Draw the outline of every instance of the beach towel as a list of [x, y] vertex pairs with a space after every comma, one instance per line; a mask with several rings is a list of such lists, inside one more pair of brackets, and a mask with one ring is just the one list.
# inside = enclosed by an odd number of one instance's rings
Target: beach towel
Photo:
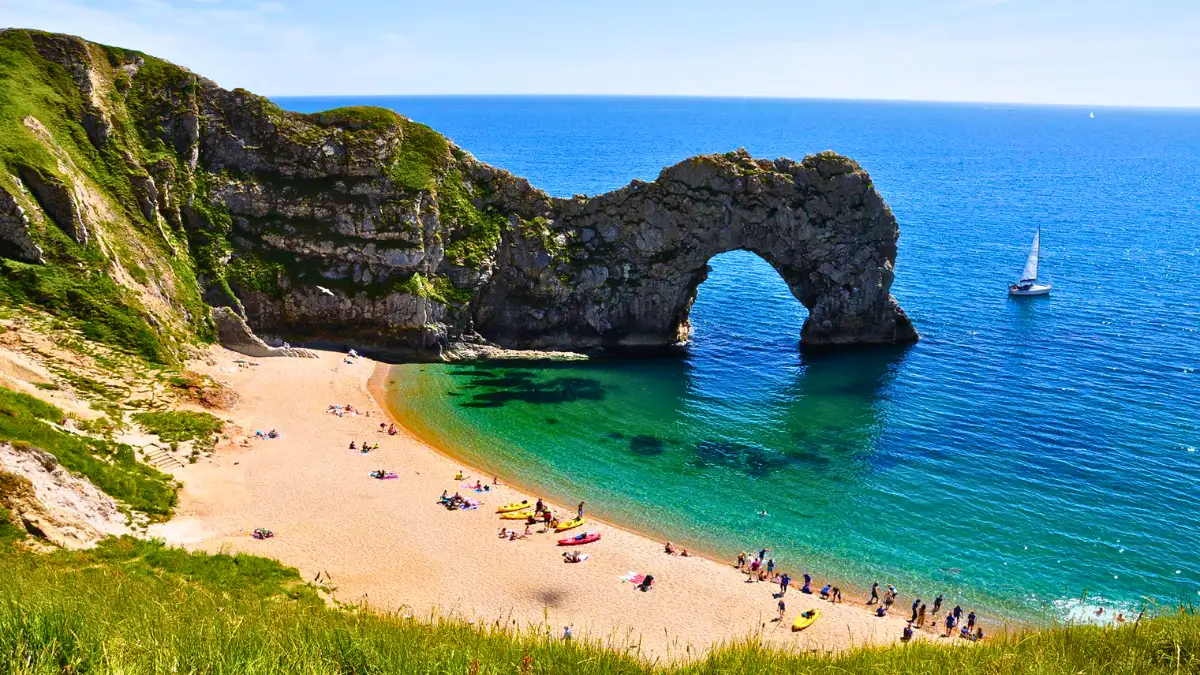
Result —
[[641, 584], [645, 579], [645, 575], [630, 571], [620, 577], [623, 581], [627, 581], [636, 584]]

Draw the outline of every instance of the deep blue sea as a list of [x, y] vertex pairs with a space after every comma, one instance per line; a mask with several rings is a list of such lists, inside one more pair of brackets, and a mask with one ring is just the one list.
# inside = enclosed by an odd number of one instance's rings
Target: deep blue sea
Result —
[[[997, 616], [1088, 620], [1095, 605], [1136, 609], [1144, 604], [1200, 601], [1200, 111], [1090, 109], [1004, 105], [664, 98], [359, 97], [278, 99], [285, 108], [308, 112], [349, 104], [380, 104], [432, 126], [486, 162], [511, 170], [554, 195], [606, 192], [695, 154], [746, 148], [757, 156], [793, 158], [830, 148], [859, 160], [899, 219], [901, 234], [893, 292], [924, 337], [916, 346], [816, 357], [801, 355], [796, 346], [805, 312], [770, 266], [749, 252], [717, 256], [691, 315], [696, 334], [685, 357], [548, 366], [398, 366], [392, 401], [408, 422], [446, 449], [560, 499], [587, 499], [601, 515], [721, 556], [770, 544], [781, 566], [866, 587], [873, 580], [898, 583], [904, 597], [942, 593]], [[1042, 228], [1042, 276], [1056, 287], [1047, 299], [1009, 299], [1005, 286], [1019, 276], [1034, 230]]]

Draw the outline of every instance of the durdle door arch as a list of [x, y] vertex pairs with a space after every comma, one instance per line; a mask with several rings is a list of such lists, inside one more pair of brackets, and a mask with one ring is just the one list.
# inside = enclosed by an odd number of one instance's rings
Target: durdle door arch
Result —
[[497, 273], [480, 299], [475, 319], [478, 332], [504, 346], [527, 348], [657, 347], [674, 345], [688, 336], [688, 313], [712, 257], [732, 250], [751, 250], [774, 267], [809, 313], [800, 335], [803, 346], [822, 346], [911, 343], [919, 338], [915, 328], [890, 293], [899, 229], [894, 217], [866, 174], [855, 162], [830, 152], [802, 160], [756, 160], [742, 152], [693, 158], [664, 170], [653, 184], [637, 181], [622, 189], [591, 198], [553, 201], [553, 221], [566, 240], [557, 259], [522, 259], [520, 242], [502, 242]]

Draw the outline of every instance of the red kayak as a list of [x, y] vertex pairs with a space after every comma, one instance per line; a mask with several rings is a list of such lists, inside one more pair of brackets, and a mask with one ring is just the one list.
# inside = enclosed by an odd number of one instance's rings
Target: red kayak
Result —
[[588, 532], [570, 538], [562, 539], [557, 542], [559, 546], [570, 546], [591, 543], [600, 540], [601, 536], [599, 533], [593, 532]]

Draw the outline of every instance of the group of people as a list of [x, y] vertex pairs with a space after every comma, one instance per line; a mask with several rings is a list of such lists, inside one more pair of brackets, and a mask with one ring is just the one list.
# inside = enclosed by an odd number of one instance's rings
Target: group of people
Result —
[[279, 438], [282, 435], [274, 429], [272, 429], [264, 433], [263, 431], [259, 430], [256, 431], [255, 436], [258, 439], [262, 440]]
[[361, 453], [365, 454], [374, 450], [378, 450], [380, 446], [379, 443], [370, 444], [365, 441], [361, 443], [361, 447], [352, 440], [349, 445], [349, 450], [360, 450]]
[[382, 421], [379, 425], [380, 434], [385, 432], [389, 435], [398, 435], [398, 429], [394, 423], [390, 424]]
[[448, 490], [444, 490], [439, 499], [438, 503], [449, 510], [470, 509], [478, 508], [478, 502], [463, 497], [457, 492], [451, 496], [448, 494]]
[[[964, 609], [958, 604], [948, 612], [943, 622], [946, 637], [953, 637], [956, 627], [960, 636], [973, 641], [982, 640], [984, 636], [983, 628], [977, 624], [977, 616], [972, 610], [964, 615]], [[915, 629], [923, 628], [928, 620], [932, 624], [937, 624], [937, 615], [941, 610], [945, 597], [939, 593], [934, 600], [932, 610], [919, 598], [914, 599], [911, 608], [911, 614], [901, 639], [907, 641], [912, 639]], [[881, 602], [878, 582], [872, 584], [871, 595], [867, 602], [868, 605], [879, 604], [875, 615], [882, 617], [887, 616], [896, 600], [898, 592], [894, 586], [889, 584]]]
[[[793, 580], [789, 574], [777, 570], [774, 559], [768, 556], [770, 547], [763, 547], [753, 557], [742, 551], [736, 558], [734, 567], [749, 574], [749, 581], [776, 581], [780, 587], [778, 597], [781, 616], [785, 606], [782, 600]], [[957, 628], [959, 636], [973, 641], [982, 640], [984, 636], [983, 629], [978, 623], [976, 614], [972, 611], [965, 614], [961, 606], [956, 605], [943, 620], [946, 637], [952, 637]], [[912, 639], [915, 629], [923, 628], [927, 620], [934, 623], [945, 599], [940, 593], [934, 600], [932, 611], [918, 597], [912, 604], [912, 614], [905, 627], [902, 639], [906, 641]], [[878, 617], [887, 617], [897, 599], [898, 591], [891, 583], [882, 594], [879, 583], [872, 584], [867, 606], [878, 605], [875, 611]], [[835, 603], [843, 602], [841, 589], [826, 583], [819, 591], [820, 598]], [[812, 594], [812, 576], [807, 572], [802, 575], [803, 583], [800, 592]], [[668, 553], [672, 545], [668, 542]]]
[[689, 557], [690, 555], [686, 548], [677, 550], [669, 540], [665, 544], [665, 553], [672, 555], [678, 555], [682, 557]]
[[359, 415], [370, 416], [370, 411], [364, 411], [356, 409], [351, 405], [330, 404], [327, 408], [327, 413], [342, 417], [349, 415], [355, 416]]

